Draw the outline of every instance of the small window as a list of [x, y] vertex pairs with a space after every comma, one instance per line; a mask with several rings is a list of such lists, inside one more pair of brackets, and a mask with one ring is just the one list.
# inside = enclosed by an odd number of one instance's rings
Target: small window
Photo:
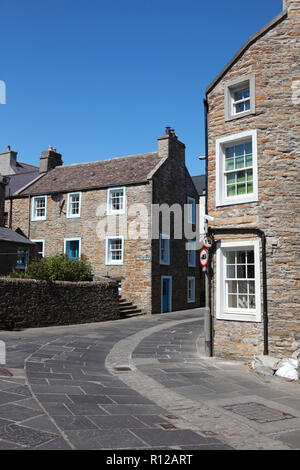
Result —
[[248, 115], [249, 114], [255, 114], [255, 75], [251, 75], [240, 79], [236, 80], [225, 85], [225, 120], [230, 120]]
[[109, 237], [107, 238], [106, 249], [106, 264], [109, 265], [119, 265], [123, 264], [124, 254], [124, 238], [125, 237], [122, 236], [118, 237]]
[[258, 196], [257, 156], [257, 137], [256, 130], [249, 131], [216, 140], [216, 206], [230, 205], [258, 201]]
[[33, 197], [32, 210], [32, 220], [35, 221], [42, 220], [46, 220], [47, 199], [47, 197], [45, 196], [36, 196], [38, 197]]
[[30, 240], [36, 244], [36, 256], [38, 260], [42, 259], [44, 256], [44, 240]]
[[119, 187], [117, 188], [112, 188], [108, 189], [107, 214], [120, 214], [125, 212], [125, 187]]
[[195, 199], [191, 197], [187, 197], [187, 215], [188, 223], [195, 224], [196, 222], [196, 201]]
[[171, 264], [170, 263], [170, 240], [169, 235], [161, 234], [160, 235], [160, 264], [167, 265]]
[[195, 301], [195, 277], [188, 277], [187, 280], [187, 299], [188, 303], [196, 302]]
[[17, 263], [16, 268], [24, 270], [27, 267], [29, 259], [29, 249], [27, 248], [20, 247], [17, 251]]
[[187, 249], [188, 261], [188, 266], [191, 267], [195, 267], [196, 265], [196, 243], [197, 242], [189, 240], [191, 241], [188, 241], [189, 247], [188, 251]]
[[81, 205], [81, 195], [80, 191], [75, 193], [70, 193], [68, 194], [67, 213], [67, 217], [69, 218], [73, 218], [80, 217]]
[[81, 240], [80, 238], [76, 238], [74, 239], [65, 239], [64, 244], [64, 252], [69, 258], [73, 260], [77, 260], [80, 259], [81, 253]]

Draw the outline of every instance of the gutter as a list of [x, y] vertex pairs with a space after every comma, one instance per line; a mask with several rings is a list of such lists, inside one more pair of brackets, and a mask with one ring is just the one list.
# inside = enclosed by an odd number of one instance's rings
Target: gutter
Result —
[[264, 355], [269, 355], [268, 340], [268, 312], [267, 289], [267, 278], [266, 255], [266, 237], [265, 232], [258, 228], [245, 228], [241, 227], [235, 228], [227, 228], [219, 227], [217, 228], [211, 227], [208, 228], [209, 233], [218, 235], [219, 234], [255, 234], [260, 237], [262, 244], [262, 264], [263, 286], [263, 323], [264, 333], [263, 331], [264, 339]]

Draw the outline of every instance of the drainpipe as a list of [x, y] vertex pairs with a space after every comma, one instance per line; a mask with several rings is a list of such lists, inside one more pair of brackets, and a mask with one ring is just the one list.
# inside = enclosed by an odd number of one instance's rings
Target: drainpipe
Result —
[[219, 228], [209, 227], [208, 231], [212, 234], [251, 234], [255, 233], [256, 235], [260, 237], [262, 245], [262, 259], [263, 291], [263, 321], [264, 333], [263, 331], [264, 339], [264, 355], [269, 355], [268, 340], [268, 312], [267, 289], [267, 279], [266, 256], [266, 238], [265, 234], [261, 229], [257, 228], [245, 228], [241, 227], [237, 228], [225, 228], [217, 227]]
[[31, 195], [29, 195], [28, 198], [28, 239], [30, 239], [31, 219]]
[[[212, 344], [212, 319], [211, 315], [210, 294], [210, 267], [211, 259], [203, 270], [205, 277], [205, 300], [204, 323], [205, 351], [206, 356], [212, 357], [213, 353]], [[208, 104], [207, 99], [202, 100], [204, 104], [205, 124], [205, 214], [208, 214]]]

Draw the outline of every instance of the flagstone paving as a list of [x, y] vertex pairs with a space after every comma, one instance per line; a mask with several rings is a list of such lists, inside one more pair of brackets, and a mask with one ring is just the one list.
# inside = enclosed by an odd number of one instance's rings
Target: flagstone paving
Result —
[[[159, 449], [190, 450], [270, 449], [300, 449], [300, 385], [268, 378], [269, 382], [250, 372], [247, 366], [241, 363], [204, 357], [202, 353], [203, 325], [203, 310], [197, 309], [169, 314], [138, 317], [111, 322], [0, 332], [0, 338], [6, 342], [7, 363], [4, 367], [14, 373], [12, 377], [0, 376], [0, 449], [54, 449]], [[255, 421], [259, 409], [263, 411], [262, 419]]]

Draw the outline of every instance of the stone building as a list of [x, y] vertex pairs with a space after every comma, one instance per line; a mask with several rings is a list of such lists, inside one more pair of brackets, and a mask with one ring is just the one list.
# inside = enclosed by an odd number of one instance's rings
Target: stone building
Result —
[[5, 275], [10, 273], [14, 269], [24, 270], [30, 259], [33, 259], [35, 255], [35, 244], [22, 235], [11, 230], [4, 225], [5, 190], [8, 183], [7, 178], [0, 175], [0, 275]]
[[[74, 259], [84, 256], [91, 262], [95, 277], [104, 276], [119, 280], [123, 307], [138, 313], [157, 313], [192, 308], [200, 305], [199, 263], [195, 241], [191, 241], [196, 233], [197, 205], [198, 194], [185, 165], [185, 145], [180, 142], [172, 129], [166, 128], [166, 134], [158, 138], [158, 152], [63, 166], [61, 155], [52, 148], [42, 153], [39, 177], [14, 194], [10, 201], [10, 224], [14, 229], [19, 228], [39, 247], [40, 257], [64, 253]], [[174, 208], [181, 212], [176, 231], [173, 223], [175, 219]], [[166, 213], [158, 211], [158, 206], [165, 204]], [[166, 222], [170, 216], [171, 221], [170, 228]], [[186, 219], [183, 211], [188, 206]], [[180, 229], [184, 235], [178, 236]]]
[[207, 204], [208, 214], [214, 218], [209, 229], [216, 241], [212, 259], [211, 307], [213, 326], [213, 346], [215, 355], [239, 358], [248, 358], [258, 354], [269, 354], [279, 356], [291, 356], [297, 348], [300, 332], [300, 291], [299, 287], [300, 267], [299, 175], [300, 157], [300, 0], [285, 0], [282, 12], [248, 40], [207, 88], [205, 105], [208, 122], [207, 145], [208, 197]]

